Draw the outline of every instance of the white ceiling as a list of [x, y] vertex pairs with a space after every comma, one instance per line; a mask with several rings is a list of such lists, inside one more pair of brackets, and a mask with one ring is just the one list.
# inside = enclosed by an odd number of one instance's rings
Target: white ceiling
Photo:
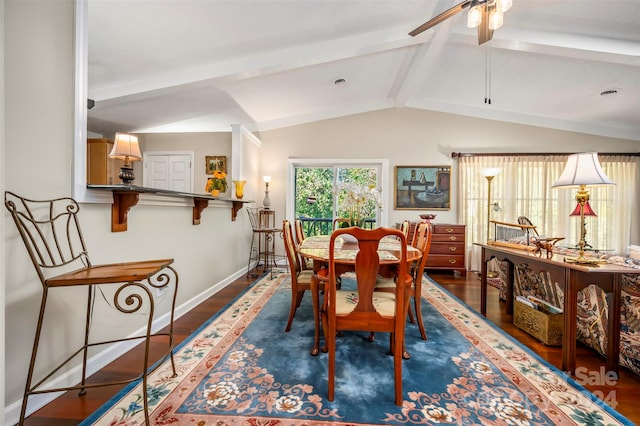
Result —
[[[640, 141], [640, 0], [514, 0], [513, 8], [504, 14], [504, 26], [495, 32], [492, 41], [478, 47], [475, 30], [466, 28], [466, 10], [414, 38], [407, 33], [460, 0], [89, 0], [89, 97], [97, 102], [89, 114], [89, 129], [106, 135], [115, 131], [159, 132], [230, 131], [230, 124], [242, 124], [254, 132], [380, 109], [409, 107], [635, 140]], [[620, 93], [601, 97], [600, 92], [614, 88]], [[339, 77], [346, 80], [346, 84], [333, 84]], [[485, 96], [490, 94], [491, 104], [485, 104]]]

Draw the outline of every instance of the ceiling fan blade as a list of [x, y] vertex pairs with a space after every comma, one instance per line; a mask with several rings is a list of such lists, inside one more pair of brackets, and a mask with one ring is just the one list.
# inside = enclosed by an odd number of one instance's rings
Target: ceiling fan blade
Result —
[[418, 27], [409, 33], [410, 36], [415, 36], [421, 33], [445, 20], [451, 17], [460, 12], [471, 4], [474, 0], [467, 0], [455, 6], [454, 6], [423, 24]]
[[485, 4], [482, 8], [482, 20], [480, 24], [477, 29], [478, 41], [478, 45], [481, 45], [486, 42], [492, 39], [493, 34], [493, 30], [489, 29], [489, 13], [488, 9]]

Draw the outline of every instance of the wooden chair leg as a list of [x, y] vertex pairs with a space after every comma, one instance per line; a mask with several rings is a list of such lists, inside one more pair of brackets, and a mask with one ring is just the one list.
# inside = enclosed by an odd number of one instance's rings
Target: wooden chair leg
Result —
[[297, 293], [297, 299], [296, 303], [297, 307], [299, 307], [304, 296], [305, 290], [299, 290]]
[[413, 313], [414, 312], [410, 309], [408, 309], [409, 322], [413, 324], [414, 322], [415, 324], [415, 319]]
[[297, 294], [292, 289], [291, 296], [291, 304], [289, 316], [285, 330], [285, 332], [289, 332], [291, 328], [292, 322], [296, 312], [297, 308]]
[[299, 307], [304, 296], [305, 290], [301, 290], [293, 291], [292, 289], [292, 296], [290, 312], [286, 327], [284, 332], [289, 332], [291, 328], [292, 322], [298, 307]]
[[421, 296], [417, 295], [414, 298], [414, 307], [416, 312], [416, 316], [418, 325], [422, 339], [423, 340], [428, 340], [423, 320], [421, 308]]
[[396, 336], [394, 334], [394, 370], [395, 392], [395, 402], [397, 406], [402, 406], [402, 363], [404, 356], [404, 342], [396, 340]]
[[336, 331], [334, 326], [333, 329], [328, 330], [325, 337], [327, 342], [328, 350], [328, 401], [334, 401], [335, 393], [335, 372], [336, 350]]

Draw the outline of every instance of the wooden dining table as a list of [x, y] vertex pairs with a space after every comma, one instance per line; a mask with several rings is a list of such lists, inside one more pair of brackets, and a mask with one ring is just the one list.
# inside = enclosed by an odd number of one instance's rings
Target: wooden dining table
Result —
[[[296, 249], [302, 256], [313, 260], [313, 268], [316, 273], [329, 262], [329, 253], [330, 235], [320, 235], [305, 238]], [[380, 260], [380, 269], [379, 274], [385, 277], [393, 277], [401, 258], [401, 242], [397, 238], [387, 236], [381, 240], [378, 249]], [[358, 250], [357, 241], [346, 241], [339, 236], [336, 240], [334, 257], [337, 276], [355, 269], [355, 260]], [[311, 283], [312, 304], [314, 317], [315, 329], [314, 343], [310, 353], [315, 356], [319, 353], [320, 322], [319, 299], [319, 280], [313, 276]], [[408, 244], [407, 249], [407, 262], [411, 263], [420, 259], [422, 254], [420, 250]]]

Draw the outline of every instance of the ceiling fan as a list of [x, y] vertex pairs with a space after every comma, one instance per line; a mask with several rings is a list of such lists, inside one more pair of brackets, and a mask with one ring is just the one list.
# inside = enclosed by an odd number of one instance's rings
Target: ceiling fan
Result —
[[503, 20], [503, 13], [510, 9], [512, 5], [512, 0], [465, 0], [438, 15], [415, 29], [408, 34], [411, 36], [415, 36], [440, 23], [464, 10], [465, 8], [469, 8], [467, 20], [467, 26], [470, 28], [477, 28], [478, 40], [478, 44], [480, 45], [492, 39], [493, 31], [501, 27]]

